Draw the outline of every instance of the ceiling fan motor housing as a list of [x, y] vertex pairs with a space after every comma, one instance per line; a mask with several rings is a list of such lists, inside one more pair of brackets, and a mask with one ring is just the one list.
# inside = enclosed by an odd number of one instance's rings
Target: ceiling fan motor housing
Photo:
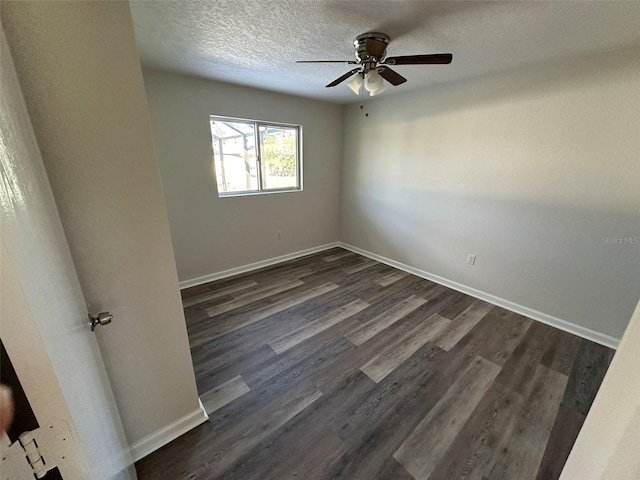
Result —
[[374, 32], [369, 32], [360, 35], [355, 38], [354, 43], [356, 50], [356, 58], [363, 63], [373, 63], [375, 68], [375, 62], [379, 62], [383, 60], [386, 54], [386, 49], [390, 39], [386, 34]]

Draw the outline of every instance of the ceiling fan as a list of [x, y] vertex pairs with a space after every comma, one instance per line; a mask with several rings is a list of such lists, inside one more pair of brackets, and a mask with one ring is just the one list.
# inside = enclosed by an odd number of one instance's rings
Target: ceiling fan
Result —
[[299, 61], [295, 63], [343, 63], [351, 65], [358, 65], [358, 67], [351, 70], [327, 85], [325, 87], [333, 87], [341, 83], [350, 77], [354, 77], [346, 84], [358, 95], [363, 84], [371, 96], [378, 95], [386, 89], [383, 79], [395, 86], [400, 85], [408, 80], [390, 68], [389, 65], [415, 65], [448, 64], [452, 61], [452, 53], [414, 55], [386, 57], [386, 49], [391, 38], [386, 34], [374, 32], [368, 32], [357, 36], [354, 40], [355, 54], [356, 60], [323, 60]]

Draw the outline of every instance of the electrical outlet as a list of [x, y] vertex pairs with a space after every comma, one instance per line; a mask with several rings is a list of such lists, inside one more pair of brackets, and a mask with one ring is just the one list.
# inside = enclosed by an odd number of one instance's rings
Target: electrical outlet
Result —
[[476, 255], [474, 254], [468, 254], [467, 260], [467, 264], [471, 265], [475, 265], [476, 257]]

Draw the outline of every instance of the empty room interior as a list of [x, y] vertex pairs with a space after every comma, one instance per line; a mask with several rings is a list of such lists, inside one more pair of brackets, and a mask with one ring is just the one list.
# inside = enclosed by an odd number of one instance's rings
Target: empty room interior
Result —
[[2, 397], [2, 478], [97, 479], [597, 480], [640, 480], [640, 138], [640, 1], [173, 0], [169, 1], [2, 1], [1, 130], [2, 381], [13, 393]]

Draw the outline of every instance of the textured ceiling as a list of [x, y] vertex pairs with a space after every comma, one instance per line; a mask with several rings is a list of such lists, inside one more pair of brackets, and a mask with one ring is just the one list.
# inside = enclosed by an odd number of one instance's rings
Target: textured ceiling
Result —
[[394, 67], [410, 81], [398, 87], [388, 87], [384, 95], [511, 69], [530, 64], [610, 50], [640, 43], [640, 2], [594, 1], [527, 1], [509, 2], [457, 1], [275, 0], [155, 1], [131, 0], [131, 6], [136, 36], [143, 65], [282, 92], [342, 103], [358, 100], [345, 84], [325, 89], [325, 85], [352, 67], [340, 64], [296, 64], [295, 60], [332, 59], [354, 59], [353, 37], [367, 31], [380, 31], [392, 36], [387, 55], [398, 55], [447, 52], [454, 53], [453, 64], [447, 65]]

